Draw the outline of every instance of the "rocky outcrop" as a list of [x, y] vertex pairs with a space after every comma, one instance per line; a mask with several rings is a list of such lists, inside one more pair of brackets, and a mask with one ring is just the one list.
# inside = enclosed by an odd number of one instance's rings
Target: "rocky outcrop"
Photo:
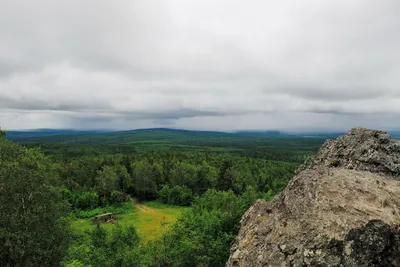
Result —
[[226, 266], [349, 266], [355, 267], [376, 266], [400, 266], [400, 182], [397, 178], [400, 168], [400, 142], [392, 139], [386, 132], [356, 128], [335, 140], [329, 140], [323, 145], [315, 158], [310, 159], [303, 165], [284, 191], [269, 202], [259, 200], [242, 216], [240, 232], [231, 248], [231, 254]]
[[335, 140], [327, 140], [323, 145], [315, 158], [310, 158], [299, 170], [303, 170], [307, 168], [314, 168], [315, 166], [336, 167], [340, 167], [364, 171], [388, 173], [396, 177], [400, 174], [400, 141], [391, 139], [387, 132], [375, 130], [371, 130], [359, 127], [351, 129], [347, 134], [342, 136]]

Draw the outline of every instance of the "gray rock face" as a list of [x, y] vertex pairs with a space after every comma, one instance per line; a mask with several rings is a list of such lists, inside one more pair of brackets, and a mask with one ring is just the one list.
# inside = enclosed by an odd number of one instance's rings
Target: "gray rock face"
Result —
[[399, 172], [400, 147], [399, 142], [390, 138], [385, 132], [369, 130], [362, 128], [356, 128], [336, 140], [327, 141], [321, 148], [317, 156], [303, 165], [284, 191], [269, 202], [259, 200], [242, 216], [240, 232], [231, 248], [231, 254], [226, 266], [350, 266], [358, 267], [373, 266], [400, 266], [400, 182], [396, 179]]
[[359, 127], [351, 129], [347, 134], [342, 136], [335, 140], [327, 140], [321, 148], [315, 159], [308, 160], [299, 170], [316, 166], [337, 167], [341, 167], [363, 171], [380, 172], [388, 173], [397, 177], [400, 173], [400, 141], [394, 140], [384, 131], [371, 130]]

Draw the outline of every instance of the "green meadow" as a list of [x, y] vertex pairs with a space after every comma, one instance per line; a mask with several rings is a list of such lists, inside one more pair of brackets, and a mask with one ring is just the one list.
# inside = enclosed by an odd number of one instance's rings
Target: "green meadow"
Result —
[[[186, 211], [190, 209], [189, 207], [174, 206], [156, 202], [150, 201], [149, 202], [137, 203], [126, 203], [122, 209], [117, 209], [115, 215], [117, 223], [123, 226], [134, 226], [142, 242], [146, 242], [155, 240], [161, 237], [164, 232]], [[82, 233], [95, 227], [96, 225], [91, 218], [73, 218], [72, 228], [78, 233]], [[106, 229], [111, 230], [116, 224], [102, 224]], [[103, 212], [114, 211], [111, 207], [109, 210], [105, 209], [99, 211], [96, 215]]]

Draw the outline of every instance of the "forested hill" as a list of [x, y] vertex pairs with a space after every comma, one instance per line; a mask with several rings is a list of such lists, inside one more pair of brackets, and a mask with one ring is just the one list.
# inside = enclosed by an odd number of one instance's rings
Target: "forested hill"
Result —
[[149, 129], [143, 129], [122, 131], [102, 130], [83, 130], [63, 129], [59, 130], [55, 129], [44, 129], [21, 131], [7, 131], [7, 140], [16, 141], [27, 143], [32, 142], [52, 142], [77, 143], [100, 142], [110, 144], [128, 143], [152, 140], [181, 141], [192, 140], [203, 140], [228, 141], [251, 140], [277, 138], [299, 138], [303, 137], [326, 138], [335, 138], [343, 133], [293, 133], [289, 134], [281, 131], [246, 131], [230, 132], [208, 131], [198, 131], [164, 128], [153, 128]]
[[233, 133], [210, 131], [194, 131], [159, 128], [155, 129], [148, 129], [112, 132], [98, 131], [48, 130], [20, 132], [7, 132], [7, 139], [24, 144], [30, 147], [40, 146], [42, 151], [46, 154], [58, 158], [65, 155], [71, 157], [107, 155], [118, 153], [127, 154], [135, 152], [188, 151], [223, 152], [229, 151], [235, 154], [263, 158], [273, 160], [282, 160], [296, 162], [302, 162], [306, 156], [315, 153], [317, 149], [327, 138], [332, 138], [328, 135], [312, 135], [303, 136], [274, 131], [255, 132], [247, 131]]
[[24, 140], [29, 140], [31, 139], [36, 140], [40, 140], [43, 138], [45, 139], [49, 137], [60, 136], [68, 136], [70, 137], [74, 135], [92, 134], [96, 134], [101, 133], [108, 132], [110, 131], [102, 130], [84, 130], [64, 129], [33, 129], [35, 130], [11, 131], [7, 131], [7, 135], [6, 139], [16, 142]]

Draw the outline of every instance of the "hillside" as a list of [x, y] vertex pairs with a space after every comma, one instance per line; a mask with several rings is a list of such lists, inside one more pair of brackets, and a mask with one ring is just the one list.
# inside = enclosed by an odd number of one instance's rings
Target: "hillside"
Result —
[[42, 138], [46, 138], [58, 136], [67, 136], [87, 134], [96, 134], [106, 132], [108, 131], [94, 130], [85, 130], [63, 129], [34, 129], [36, 130], [14, 131], [7, 131], [7, 139], [11, 141], [15, 141], [17, 142], [23, 140], [41, 140]]
[[289, 135], [282, 132], [273, 131], [255, 132], [248, 131], [232, 132], [204, 131], [196, 131], [176, 129], [160, 128], [153, 128], [151, 129], [144, 129], [121, 131], [100, 131], [62, 130], [50, 130], [14, 131], [7, 132], [7, 139], [14, 141], [22, 141], [26, 143], [35, 142], [51, 142], [74, 143], [94, 143], [99, 142], [107, 144], [115, 144], [140, 142], [160, 140], [169, 142], [174, 141], [184, 142], [189, 140], [192, 141], [223, 141], [230, 140], [234, 141], [243, 140], [252, 140], [270, 138], [288, 138], [299, 137], [295, 135]]
[[274, 131], [260, 132], [238, 132], [232, 133], [209, 131], [194, 131], [158, 128], [127, 131], [111, 132], [74, 132], [58, 131], [8, 132], [7, 138], [30, 147], [40, 147], [44, 153], [59, 159], [66, 155], [70, 157], [109, 155], [118, 153], [129, 154], [136, 152], [146, 152], [193, 151], [222, 153], [229, 152], [239, 155], [265, 158], [272, 160], [282, 160], [296, 162], [302, 162], [306, 156], [314, 154], [319, 146], [326, 140], [326, 136], [306, 137], [286, 134]]

